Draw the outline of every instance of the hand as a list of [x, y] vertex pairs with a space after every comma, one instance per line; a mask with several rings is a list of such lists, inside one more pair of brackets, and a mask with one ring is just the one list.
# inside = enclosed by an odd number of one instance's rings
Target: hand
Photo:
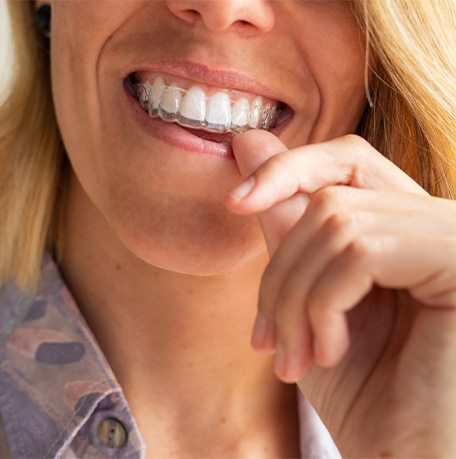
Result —
[[285, 382], [296, 382], [318, 412], [344, 455], [355, 457], [399, 456], [404, 457], [456, 457], [456, 443], [453, 433], [456, 421], [456, 202], [433, 197], [362, 138], [351, 134], [326, 142], [289, 150], [272, 134], [262, 131], [250, 131], [233, 139], [233, 149], [242, 175], [255, 185], [243, 200], [230, 195], [225, 203], [235, 214], [258, 214], [271, 257], [261, 282], [259, 308], [252, 344], [259, 352], [276, 352], [276, 374]]

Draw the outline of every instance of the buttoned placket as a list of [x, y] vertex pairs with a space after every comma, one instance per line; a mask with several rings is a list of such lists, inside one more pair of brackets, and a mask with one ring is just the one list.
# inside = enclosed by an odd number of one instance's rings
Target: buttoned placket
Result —
[[79, 433], [73, 444], [75, 451], [76, 457], [82, 454], [84, 459], [101, 458], [130, 459], [144, 459], [145, 455], [145, 450], [140, 433], [136, 425], [126, 401], [121, 392], [113, 392], [100, 401]]

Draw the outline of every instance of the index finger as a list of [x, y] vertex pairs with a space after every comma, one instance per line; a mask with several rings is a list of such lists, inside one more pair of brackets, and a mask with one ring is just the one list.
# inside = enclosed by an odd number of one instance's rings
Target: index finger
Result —
[[261, 212], [297, 193], [311, 194], [326, 186], [335, 185], [345, 185], [359, 188], [407, 192], [424, 195], [429, 195], [423, 188], [391, 161], [385, 157], [360, 136], [350, 134], [322, 143], [308, 145], [280, 153], [267, 159], [247, 180], [253, 181], [254, 185], [250, 192], [242, 200], [236, 197], [235, 190], [227, 198], [227, 202], [234, 212], [241, 213]]

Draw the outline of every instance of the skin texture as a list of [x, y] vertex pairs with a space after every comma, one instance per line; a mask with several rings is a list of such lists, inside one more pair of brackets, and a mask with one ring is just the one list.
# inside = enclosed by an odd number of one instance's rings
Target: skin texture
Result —
[[[263, 276], [260, 289], [259, 312], [251, 344], [260, 352], [268, 354], [275, 351], [275, 371], [283, 381], [295, 381], [319, 412], [345, 457], [454, 457], [456, 450], [453, 431], [456, 424], [455, 375], [453, 365], [456, 354], [456, 280], [455, 202], [431, 196], [361, 137], [349, 135], [318, 144], [285, 151], [280, 141], [269, 133], [251, 131], [234, 140], [234, 148], [242, 174], [255, 185], [242, 200], [233, 191], [227, 199], [227, 205], [240, 215], [258, 214], [272, 258]], [[287, 201], [305, 195], [305, 209], [301, 216], [288, 212]]]
[[[126, 66], [163, 57], [186, 58], [216, 68], [233, 69], [262, 81], [292, 100], [297, 112], [294, 121], [280, 139], [290, 148], [339, 136], [354, 130], [365, 105], [364, 82], [364, 51], [361, 47], [361, 39], [347, 2], [299, 2], [295, 1], [269, 2], [265, 0], [220, 2], [141, 1], [109, 1], [109, 16], [104, 1], [82, 2], [56, 2], [53, 8], [52, 53], [53, 57], [52, 74], [56, 110], [63, 138], [74, 170], [82, 187], [129, 250], [148, 264], [177, 272], [200, 275], [222, 274], [258, 255], [264, 248], [263, 237], [255, 218], [240, 218], [228, 213], [221, 203], [226, 192], [240, 181], [236, 164], [220, 164], [205, 157], [183, 156], [182, 151], [140, 134], [128, 110], [118, 108], [125, 98], [120, 82]], [[326, 52], [314, 52], [323, 45]], [[160, 47], [145, 45], [160, 42]]]
[[[147, 443], [154, 445], [149, 457], [297, 457], [298, 448], [295, 387], [284, 383], [295, 381], [316, 408], [346, 457], [456, 455], [453, 447], [455, 378], [449, 371], [456, 356], [454, 307], [454, 202], [433, 198], [364, 141], [353, 135], [365, 106], [363, 41], [347, 1], [187, 0], [161, 1], [52, 1], [51, 58], [52, 87], [59, 126], [72, 167], [66, 219], [64, 256], [61, 268], [69, 286], [121, 384]], [[295, 109], [295, 117], [280, 137], [254, 130], [234, 138], [235, 161], [185, 152], [142, 133], [126, 108], [121, 81], [127, 65], [166, 57], [191, 59], [212, 68], [233, 70], [249, 75], [277, 90]], [[258, 188], [246, 202], [227, 197], [228, 193], [254, 172]], [[265, 355], [255, 353], [248, 343], [258, 303], [264, 319], [251, 344]], [[279, 342], [277, 356], [270, 354]]]

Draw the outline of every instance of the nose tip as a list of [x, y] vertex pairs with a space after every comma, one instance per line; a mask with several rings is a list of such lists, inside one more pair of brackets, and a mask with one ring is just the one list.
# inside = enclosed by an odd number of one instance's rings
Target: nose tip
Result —
[[269, 32], [274, 26], [274, 14], [269, 0], [166, 0], [169, 10], [176, 16], [187, 23], [196, 26], [204, 26], [209, 30], [215, 32], [222, 32], [230, 29], [234, 29], [250, 35], [265, 33]]

